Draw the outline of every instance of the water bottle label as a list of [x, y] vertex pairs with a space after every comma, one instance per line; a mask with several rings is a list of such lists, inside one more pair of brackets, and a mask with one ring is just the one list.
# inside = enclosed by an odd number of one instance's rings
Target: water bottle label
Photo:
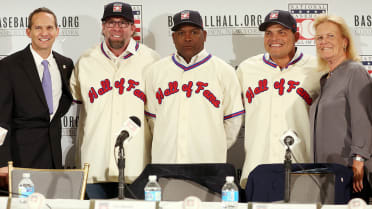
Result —
[[161, 191], [145, 191], [145, 200], [150, 201], [161, 201]]
[[227, 202], [238, 202], [238, 191], [223, 191], [222, 194], [222, 201]]
[[34, 194], [34, 188], [32, 187], [21, 187], [23, 186], [19, 187], [18, 193], [21, 195], [18, 197], [25, 198], [32, 194], [33, 192]]

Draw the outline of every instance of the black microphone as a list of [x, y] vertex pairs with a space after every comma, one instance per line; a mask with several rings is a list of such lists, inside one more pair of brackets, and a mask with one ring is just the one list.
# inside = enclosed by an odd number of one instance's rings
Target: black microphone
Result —
[[292, 145], [293, 146], [298, 143], [299, 143], [300, 139], [298, 138], [297, 134], [294, 130], [288, 129], [290, 130], [285, 131], [281, 137], [280, 136], [280, 141], [285, 148], [289, 148], [292, 149]]
[[134, 116], [130, 116], [128, 120], [125, 121], [122, 130], [118, 136], [115, 145], [115, 147], [119, 147], [118, 160], [117, 164], [118, 166], [119, 171], [118, 182], [119, 180], [118, 189], [118, 198], [120, 199], [124, 199], [124, 189], [125, 185], [124, 180], [125, 156], [124, 158], [124, 148], [123, 144], [129, 141], [133, 136], [137, 134], [140, 129], [141, 123], [138, 117]]
[[139, 118], [135, 116], [130, 116], [128, 120], [125, 121], [123, 126], [122, 130], [118, 136], [115, 145], [115, 147], [121, 146], [124, 142], [125, 140], [129, 139], [135, 135], [136, 135], [139, 130], [141, 126], [141, 123]]
[[141, 123], [139, 118], [135, 116], [130, 116], [130, 119], [139, 127], [141, 127]]
[[292, 145], [293, 145], [294, 141], [294, 138], [291, 136], [286, 136], [284, 139], [284, 144], [288, 147]]
[[115, 147], [122, 145], [125, 140], [129, 137], [129, 135], [128, 131], [125, 130], [121, 131], [121, 132], [117, 138], [115, 145]]

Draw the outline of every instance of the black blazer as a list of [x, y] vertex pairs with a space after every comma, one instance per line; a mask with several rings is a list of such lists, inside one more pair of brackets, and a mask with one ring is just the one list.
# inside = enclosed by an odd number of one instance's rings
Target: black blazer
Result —
[[43, 168], [62, 168], [61, 131], [61, 118], [68, 110], [71, 104], [72, 100], [68, 82], [72, 72], [73, 66], [73, 61], [69, 58], [63, 56], [55, 52], [53, 54], [61, 74], [62, 82], [62, 94], [58, 108], [52, 121], [50, 120], [47, 103], [43, 91], [42, 86], [31, 51], [28, 45], [25, 49], [8, 56], [0, 61], [0, 126], [8, 129], [8, 133], [3, 145], [0, 148], [0, 167], [7, 166], [7, 161], [12, 160], [17, 167]]

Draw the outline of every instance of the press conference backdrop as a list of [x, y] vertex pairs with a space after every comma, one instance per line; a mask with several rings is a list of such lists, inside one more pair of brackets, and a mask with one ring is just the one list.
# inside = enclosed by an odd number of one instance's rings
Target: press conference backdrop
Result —
[[[208, 35], [205, 47], [211, 53], [222, 58], [233, 66], [237, 66], [243, 60], [251, 56], [264, 52], [263, 41], [263, 33], [258, 30], [258, 25], [263, 22], [265, 15], [273, 9], [289, 10], [297, 20], [299, 31], [301, 35], [297, 46], [304, 52], [315, 55], [313, 22], [314, 18], [320, 14], [332, 14], [344, 17], [352, 32], [363, 64], [372, 76], [372, 1], [366, 0], [267, 0], [263, 1], [259, 0], [183, 0], [126, 0], [132, 5], [137, 29], [135, 39], [156, 50], [163, 57], [169, 55], [175, 51], [171, 36], [172, 15], [177, 12], [186, 9], [200, 10]], [[25, 32], [28, 22], [27, 17], [33, 9], [44, 6], [49, 8], [56, 13], [60, 32], [53, 49], [72, 58], [75, 62], [84, 51], [103, 40], [101, 33], [101, 19], [104, 5], [115, 0], [19, 0], [1, 0], [0, 15], [0, 59], [16, 51], [23, 49], [30, 41]], [[69, 112], [62, 118], [63, 130], [62, 146], [64, 162], [67, 167], [74, 166], [74, 148], [78, 119], [78, 107], [74, 104]], [[229, 153], [228, 161], [234, 164], [237, 168], [241, 168], [244, 161], [243, 138], [239, 137], [238, 141]]]

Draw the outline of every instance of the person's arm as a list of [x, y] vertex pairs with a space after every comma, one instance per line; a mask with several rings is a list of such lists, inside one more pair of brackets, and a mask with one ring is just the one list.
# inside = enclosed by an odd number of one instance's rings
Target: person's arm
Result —
[[4, 61], [0, 61], [0, 111], [0, 127], [8, 130], [7, 134], [3, 143], [0, 147], [0, 168], [7, 167], [8, 163], [11, 159], [10, 151], [11, 143], [10, 143], [12, 131], [11, 128], [11, 124], [13, 108], [13, 92], [11, 84], [11, 78], [10, 78], [8, 66], [5, 64]]
[[156, 118], [156, 95], [155, 90], [152, 84], [153, 79], [152, 76], [152, 72], [153, 70], [151, 66], [150, 66], [146, 68], [144, 72], [145, 88], [146, 101], [145, 106], [145, 117], [148, 123], [150, 129], [151, 135], [153, 135], [155, 122]]
[[359, 157], [359, 159], [363, 159], [360, 155], [356, 155], [353, 160], [352, 168], [354, 176], [353, 179], [353, 187], [354, 191], [359, 192], [363, 189], [363, 184], [364, 166], [364, 161], [362, 160], [358, 160]]
[[1, 167], [0, 170], [0, 188], [6, 188], [8, 184], [8, 168], [7, 166], [5, 167]]
[[367, 73], [363, 71], [363, 69], [359, 71], [354, 71], [351, 75], [348, 85], [347, 99], [349, 106], [351, 125], [351, 133], [352, 137], [351, 144], [351, 157], [353, 157], [353, 161], [352, 168], [354, 173], [353, 184], [353, 189], [358, 192], [362, 190], [363, 186], [364, 164], [363, 160], [368, 160], [372, 153], [372, 121], [371, 123], [372, 117], [372, 100], [371, 102], [372, 88], [371, 79]]
[[235, 142], [239, 133], [243, 120], [243, 115], [240, 115], [238, 116], [224, 121], [224, 127], [226, 135], [227, 141], [227, 147], [230, 148]]
[[241, 89], [238, 78], [234, 69], [232, 67], [231, 71], [224, 75], [223, 76], [225, 86], [224, 100], [223, 102], [224, 106], [224, 126], [226, 137], [227, 143], [227, 147], [230, 148], [235, 142], [239, 133], [243, 120], [243, 116], [245, 112], [244, 110], [241, 93]]

